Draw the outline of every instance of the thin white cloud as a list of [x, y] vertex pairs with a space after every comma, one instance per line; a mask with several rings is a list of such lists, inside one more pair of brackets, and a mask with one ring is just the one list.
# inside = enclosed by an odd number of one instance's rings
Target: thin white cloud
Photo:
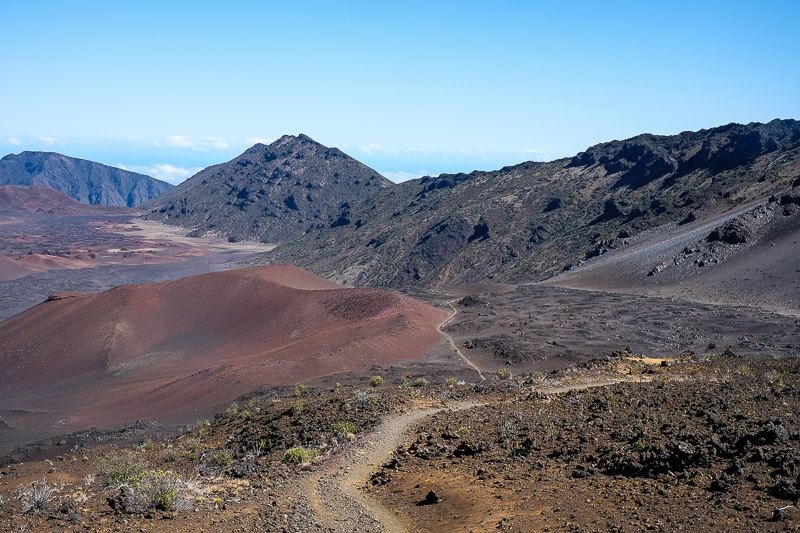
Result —
[[[372, 143], [367, 143], [369, 144], [359, 145], [354, 147], [359, 153], [366, 155], [380, 154], [390, 156], [429, 156], [433, 154], [428, 150], [416, 147], [410, 147], [392, 148], [384, 146], [380, 144]], [[350, 147], [346, 145], [345, 149], [350, 149]]]
[[257, 144], [269, 144], [273, 141], [272, 140], [262, 137], [250, 137], [245, 140], [248, 145], [251, 146]]
[[12, 136], [7, 139], [7, 144], [11, 145], [12, 146], [19, 146], [23, 143], [20, 140], [13, 136]]
[[212, 147], [223, 150], [229, 148], [229, 144], [225, 141], [221, 139], [217, 138], [209, 138], [208, 140]]
[[48, 146], [56, 144], [58, 141], [54, 137], [48, 136], [39, 136], [39, 141], [43, 144], [48, 145]]
[[431, 173], [427, 171], [410, 172], [404, 171], [380, 171], [381, 175], [396, 183], [406, 181], [428, 175], [431, 175]]
[[550, 158], [550, 154], [546, 151], [533, 148], [524, 149], [519, 151], [526, 156], [533, 156], [535, 161], [545, 161]]
[[187, 148], [197, 150], [205, 150], [212, 149], [225, 150], [230, 147], [229, 143], [223, 139], [216, 137], [209, 137], [197, 139], [184, 135], [173, 135], [165, 137], [165, 142], [167, 145], [181, 148]]
[[165, 139], [167, 144], [172, 146], [188, 148], [191, 148], [195, 146], [195, 141], [188, 137], [183, 135], [173, 135], [169, 136]]
[[162, 163], [151, 165], [127, 165], [117, 162], [116, 166], [121, 169], [144, 174], [163, 181], [176, 185], [182, 182], [196, 173], [203, 169], [201, 167], [192, 167], [188, 168], [176, 166], [166, 163]]

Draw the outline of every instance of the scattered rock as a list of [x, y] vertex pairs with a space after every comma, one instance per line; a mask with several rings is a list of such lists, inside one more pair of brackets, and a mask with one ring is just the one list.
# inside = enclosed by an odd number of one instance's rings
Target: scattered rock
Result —
[[440, 502], [441, 500], [437, 493], [431, 489], [423, 499], [416, 504], [420, 506], [428, 505], [432, 505]]

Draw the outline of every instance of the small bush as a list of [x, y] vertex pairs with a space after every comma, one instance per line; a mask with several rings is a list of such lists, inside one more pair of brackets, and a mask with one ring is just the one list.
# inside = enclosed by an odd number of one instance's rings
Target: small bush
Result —
[[229, 451], [223, 449], [212, 451], [209, 457], [210, 462], [215, 466], [221, 468], [225, 468], [230, 467], [233, 463], [233, 457]]
[[456, 386], [459, 382], [459, 380], [455, 377], [449, 377], [445, 382], [448, 387], [452, 388]]
[[503, 380], [509, 379], [513, 376], [512, 375], [510, 370], [506, 368], [500, 368], [495, 371], [495, 375], [500, 379]]
[[303, 396], [307, 394], [307, 386], [303, 384], [298, 384], [295, 388], [293, 392], [294, 396], [299, 397]]
[[285, 452], [283, 458], [284, 461], [291, 464], [300, 464], [310, 462], [319, 455], [319, 451], [315, 449], [309, 449], [302, 447], [293, 447]]
[[24, 514], [31, 513], [37, 513], [46, 511], [51, 501], [57, 492], [56, 488], [49, 484], [46, 480], [32, 482], [29, 486], [19, 491], [18, 498], [22, 504], [21, 512]]
[[379, 397], [361, 390], [357, 390], [354, 394], [354, 400], [359, 404], [364, 404], [373, 406], [378, 404], [379, 400]]
[[173, 471], [149, 470], [142, 477], [138, 484], [134, 486], [127, 486], [123, 488], [122, 501], [123, 508], [129, 513], [142, 513], [150, 509], [161, 511], [174, 511], [186, 508], [191, 505], [192, 492], [188, 483]]
[[240, 409], [237, 403], [234, 403], [230, 405], [226, 411], [227, 416], [231, 418], [232, 418], [236, 417], [239, 413]]
[[384, 385], [385, 381], [383, 377], [379, 376], [375, 375], [377, 376], [372, 376], [370, 379], [370, 385], [373, 387], [379, 387], [383, 385]]
[[266, 439], [260, 439], [253, 445], [253, 453], [254, 457], [258, 458], [262, 455], [267, 447], [267, 443]]
[[419, 388], [427, 386], [430, 383], [425, 378], [419, 377], [414, 380], [411, 385], [414, 387]]
[[340, 437], [345, 437], [349, 434], [356, 434], [356, 426], [354, 422], [350, 421], [341, 421], [333, 424], [332, 429], [335, 434]]
[[134, 485], [139, 482], [147, 470], [146, 464], [131, 456], [120, 456], [116, 457], [109, 457], [101, 460], [97, 467], [98, 473], [104, 477], [107, 486], [120, 487], [126, 485]]
[[199, 422], [198, 426], [197, 431], [200, 436], [206, 436], [208, 435], [210, 431], [211, 423], [208, 419], [205, 419]]
[[293, 403], [291, 410], [291, 412], [292, 416], [296, 416], [300, 414], [304, 411], [305, 407], [303, 403], [302, 402], [298, 402], [294, 404]]

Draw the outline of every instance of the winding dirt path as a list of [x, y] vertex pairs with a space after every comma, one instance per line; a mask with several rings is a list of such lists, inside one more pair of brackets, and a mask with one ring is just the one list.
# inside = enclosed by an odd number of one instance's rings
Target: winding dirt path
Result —
[[485, 381], [485, 378], [480, 369], [460, 350], [451, 336], [442, 329], [452, 321], [453, 321], [458, 312], [456, 308], [453, 304], [458, 299], [454, 299], [446, 302], [448, 306], [452, 309], [452, 314], [437, 326], [438, 331], [447, 338], [448, 342], [453, 349], [469, 367], [476, 371], [481, 380]]
[[405, 532], [410, 530], [393, 512], [365, 494], [363, 490], [371, 475], [390, 459], [395, 449], [403, 442], [414, 427], [425, 418], [445, 410], [457, 411], [479, 406], [482, 402], [462, 401], [441, 406], [415, 409], [387, 419], [374, 430], [364, 436], [362, 443], [326, 464], [308, 479], [303, 490], [316, 525], [330, 531], [343, 532]]
[[[303, 511], [305, 523], [294, 525], [302, 530], [313, 525], [317, 530], [335, 532], [405, 532], [414, 530], [394, 512], [368, 496], [364, 490], [368, 483], [371, 475], [392, 458], [393, 451], [406, 440], [414, 428], [427, 417], [446, 410], [459, 411], [481, 406], [487, 402], [473, 401], [461, 401], [435, 406], [415, 408], [384, 420], [377, 428], [361, 437], [361, 442], [349, 450], [325, 463], [299, 486], [297, 494], [298, 508]], [[547, 395], [556, 395], [575, 390], [603, 387], [634, 380], [629, 377], [612, 378], [607, 377], [569, 384], [542, 387], [541, 392]]]

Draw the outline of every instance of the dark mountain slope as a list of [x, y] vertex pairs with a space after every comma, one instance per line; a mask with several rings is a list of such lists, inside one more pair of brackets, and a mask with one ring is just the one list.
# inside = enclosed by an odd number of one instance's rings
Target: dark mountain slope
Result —
[[496, 171], [428, 177], [403, 183], [351, 207], [351, 218], [361, 220], [359, 225], [320, 228], [267, 254], [261, 261], [291, 261], [339, 281], [364, 285], [389, 286], [431, 285], [486, 280], [517, 282], [545, 279], [571, 266], [625, 245], [631, 237], [666, 224], [680, 224], [713, 217], [751, 201], [790, 189], [800, 175], [800, 121], [776, 120], [766, 124], [730, 125], [672, 136], [641, 135], [631, 139], [599, 144], [572, 158], [545, 163], [525, 163]]
[[313, 227], [320, 228], [357, 225], [358, 221], [351, 217], [351, 206], [390, 186], [391, 182], [373, 170], [335, 148], [328, 148], [301, 134], [297, 137], [286, 135], [269, 145], [257, 144], [229, 162], [204, 169], [168, 194], [148, 204], [149, 212], [146, 218], [194, 229], [196, 234], [212, 232], [239, 239], [251, 239], [266, 242], [281, 242], [297, 237]]
[[50, 152], [26, 152], [17, 155], [10, 154], [0, 159], [0, 185], [21, 185], [45, 187], [61, 192], [82, 203], [134, 207], [170, 190], [174, 186], [148, 176], [127, 171], [95, 162]]

